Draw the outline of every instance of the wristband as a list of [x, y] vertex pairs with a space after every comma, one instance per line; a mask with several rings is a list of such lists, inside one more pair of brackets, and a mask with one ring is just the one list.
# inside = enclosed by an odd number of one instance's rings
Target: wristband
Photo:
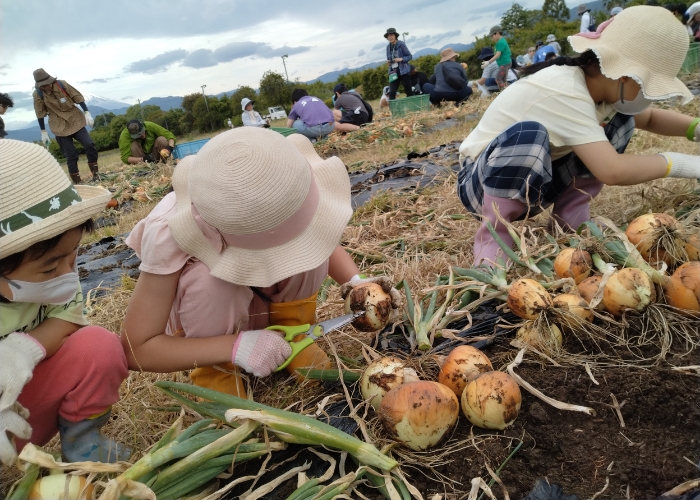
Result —
[[687, 139], [691, 141], [694, 141], [694, 137], [695, 131], [697, 127], [700, 122], [700, 118], [695, 118], [690, 124], [687, 130], [686, 135]]

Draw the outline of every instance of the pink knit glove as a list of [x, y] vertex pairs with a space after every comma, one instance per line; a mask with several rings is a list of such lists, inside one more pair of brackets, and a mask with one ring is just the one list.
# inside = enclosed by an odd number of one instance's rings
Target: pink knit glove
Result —
[[269, 375], [291, 355], [292, 350], [288, 342], [277, 333], [270, 330], [252, 330], [240, 332], [232, 350], [232, 362], [257, 377], [264, 377]]

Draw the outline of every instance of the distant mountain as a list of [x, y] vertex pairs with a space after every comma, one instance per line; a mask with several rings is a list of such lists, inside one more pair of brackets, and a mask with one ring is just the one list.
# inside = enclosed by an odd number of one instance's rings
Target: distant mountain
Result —
[[164, 111], [168, 111], [173, 108], [180, 108], [182, 104], [183, 96], [169, 96], [167, 97], [153, 97], [146, 100], [141, 103], [143, 105], [155, 105], [159, 107]]
[[131, 106], [128, 103], [120, 102], [92, 94], [82, 92], [82, 94], [88, 107], [93, 115], [92, 108], [98, 108], [106, 110], [111, 111]]
[[459, 52], [465, 52], [472, 49], [475, 45], [473, 43], [467, 44], [456, 43], [454, 44], [449, 44], [444, 46], [435, 53], [437, 53], [441, 52], [443, 50], [448, 47], [453, 49], [454, 51]]
[[[41, 132], [38, 124], [35, 120], [34, 125], [29, 127], [17, 130], [7, 130], [7, 138], [10, 139], [25, 141], [27, 142], [40, 141], [41, 137]], [[47, 123], [47, 130], [49, 130], [49, 134], [52, 138], [53, 136], [52, 132], [51, 134]]]
[[412, 53], [413, 57], [416, 58], [423, 56], [430, 55], [435, 55], [439, 54], [440, 51], [436, 49], [430, 48], [426, 48], [422, 49]]

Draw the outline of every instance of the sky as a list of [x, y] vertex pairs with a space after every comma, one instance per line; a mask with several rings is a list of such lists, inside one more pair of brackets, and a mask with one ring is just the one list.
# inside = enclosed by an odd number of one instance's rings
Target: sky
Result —
[[[512, 4], [512, 0], [406, 0], [402, 2], [379, 0], [356, 0], [349, 2], [322, 0], [126, 0], [119, 2], [100, 0], [0, 0], [0, 92], [12, 93], [16, 105], [4, 115], [7, 129], [20, 128], [35, 122], [31, 96], [34, 70], [43, 67], [50, 75], [66, 81], [82, 92], [130, 104], [150, 98], [201, 92], [203, 84], [208, 95], [216, 94], [245, 85], [257, 88], [264, 72], [270, 70], [284, 74], [282, 55], [287, 55], [286, 62], [289, 79], [310, 80], [330, 71], [356, 67], [383, 59], [386, 42], [383, 35], [388, 27], [394, 27], [405, 36], [408, 47], [414, 52], [426, 47], [439, 48], [450, 43], [471, 43], [476, 36], [483, 36]], [[525, 8], [540, 8], [543, 0], [519, 0]]]

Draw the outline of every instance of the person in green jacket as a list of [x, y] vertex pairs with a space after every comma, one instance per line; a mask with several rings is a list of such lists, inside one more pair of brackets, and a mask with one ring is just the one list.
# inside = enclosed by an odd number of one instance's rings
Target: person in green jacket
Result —
[[175, 136], [168, 130], [155, 123], [147, 121], [131, 120], [121, 133], [118, 142], [122, 161], [126, 164], [134, 164], [146, 161], [150, 162], [161, 161], [165, 161], [171, 154], [175, 145]]

